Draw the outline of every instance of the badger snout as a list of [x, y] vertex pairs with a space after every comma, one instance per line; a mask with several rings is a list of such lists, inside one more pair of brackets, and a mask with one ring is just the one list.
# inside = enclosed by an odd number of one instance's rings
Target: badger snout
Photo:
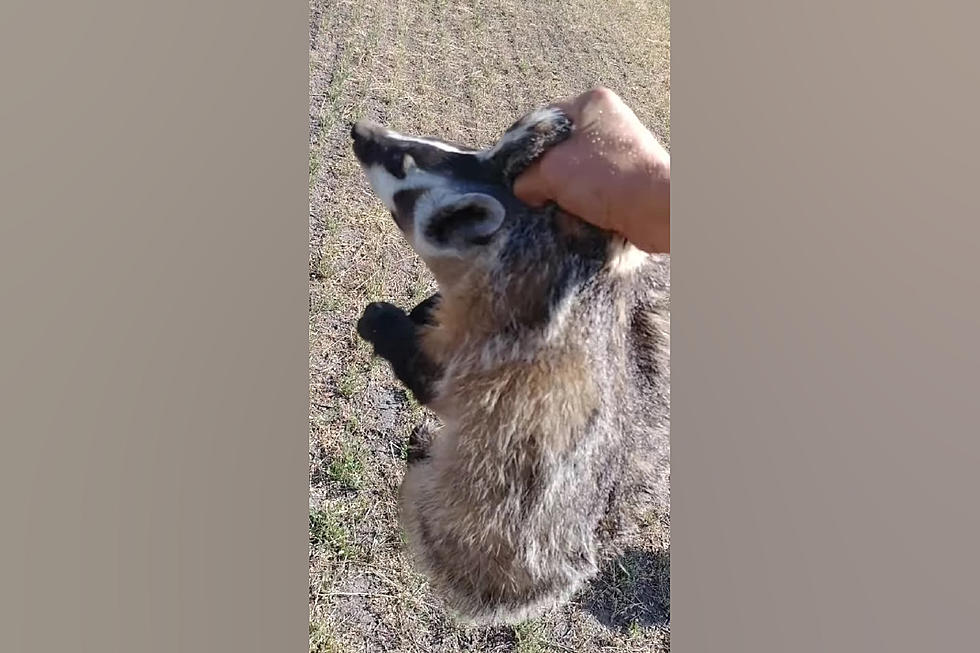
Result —
[[373, 142], [386, 135], [386, 130], [380, 125], [368, 119], [362, 119], [352, 124], [350, 135], [355, 144], [362, 143]]
[[381, 162], [384, 157], [385, 149], [384, 141], [386, 136], [386, 130], [378, 124], [368, 120], [360, 120], [353, 124], [350, 134], [353, 141], [353, 151], [359, 162], [365, 165], [373, 165]]

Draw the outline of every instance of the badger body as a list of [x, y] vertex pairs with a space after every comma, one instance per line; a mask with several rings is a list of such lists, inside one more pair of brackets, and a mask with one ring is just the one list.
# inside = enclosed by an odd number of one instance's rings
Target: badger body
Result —
[[431, 139], [407, 137], [364, 121], [353, 126], [354, 151], [377, 195], [386, 203], [401, 231], [435, 276], [440, 291], [407, 313], [388, 303], [367, 306], [357, 329], [414, 395], [438, 416], [441, 426], [427, 425], [413, 433], [400, 499], [401, 520], [414, 558], [433, 588], [462, 620], [483, 623], [510, 623], [526, 619], [570, 598], [619, 547], [643, 515], [655, 510], [669, 514], [669, 256], [646, 255], [622, 239], [551, 206], [536, 210], [523, 204], [510, 192], [514, 178], [575, 128], [565, 115], [553, 108], [537, 110], [515, 123], [492, 148], [480, 151]]

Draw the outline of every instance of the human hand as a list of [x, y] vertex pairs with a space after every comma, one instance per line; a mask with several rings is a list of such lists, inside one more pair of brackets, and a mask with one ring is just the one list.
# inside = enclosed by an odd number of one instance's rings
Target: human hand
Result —
[[557, 104], [572, 120], [575, 129], [568, 139], [552, 148], [538, 161], [516, 179], [513, 193], [523, 201], [536, 207], [553, 200], [564, 210], [600, 227], [618, 233], [638, 247], [649, 252], [670, 253], [670, 155], [618, 95], [608, 89], [598, 88]]

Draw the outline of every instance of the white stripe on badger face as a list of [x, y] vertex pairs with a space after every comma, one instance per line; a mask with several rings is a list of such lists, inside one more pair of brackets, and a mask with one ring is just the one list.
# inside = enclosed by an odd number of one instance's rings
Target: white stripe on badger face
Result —
[[523, 119], [523, 125], [504, 135], [495, 145], [488, 149], [481, 151], [477, 154], [480, 158], [485, 160], [493, 158], [504, 148], [525, 137], [529, 129], [541, 122], [552, 120], [558, 120], [562, 114], [558, 109], [550, 107], [543, 107], [534, 111]]
[[473, 152], [459, 148], [444, 142], [418, 137], [413, 137], [404, 135], [389, 129], [385, 129], [387, 137], [405, 142], [417, 143], [427, 145], [448, 152], [467, 154], [472, 154]]
[[[389, 210], [395, 210], [393, 197], [401, 190], [421, 188], [433, 188], [447, 185], [448, 181], [441, 176], [430, 173], [418, 168], [411, 156], [406, 154], [404, 163], [405, 177], [401, 179], [393, 175], [381, 164], [375, 164], [368, 166], [362, 166], [372, 188]], [[423, 138], [409, 137], [389, 129], [385, 129], [385, 136], [393, 140], [426, 145], [448, 152], [474, 155], [473, 151], [469, 152], [444, 143]]]

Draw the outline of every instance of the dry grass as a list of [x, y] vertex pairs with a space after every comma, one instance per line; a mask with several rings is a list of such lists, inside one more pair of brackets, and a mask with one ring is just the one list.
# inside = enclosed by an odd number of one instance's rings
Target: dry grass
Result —
[[354, 326], [365, 304], [381, 298], [408, 308], [435, 289], [430, 276], [399, 236], [386, 211], [370, 193], [349, 151], [347, 125], [363, 115], [407, 132], [432, 135], [476, 145], [488, 144], [517, 117], [535, 106], [602, 84], [617, 90], [669, 148], [669, 1], [659, 0], [520, 2], [513, 0], [312, 0], [310, 30], [310, 371], [311, 377], [310, 454], [310, 650], [323, 652], [386, 651], [669, 651], [669, 526], [652, 520], [631, 552], [618, 561], [571, 605], [516, 628], [465, 628], [453, 623], [409, 564], [397, 520], [396, 495], [403, 471], [405, 439], [424, 414], [355, 334]]

